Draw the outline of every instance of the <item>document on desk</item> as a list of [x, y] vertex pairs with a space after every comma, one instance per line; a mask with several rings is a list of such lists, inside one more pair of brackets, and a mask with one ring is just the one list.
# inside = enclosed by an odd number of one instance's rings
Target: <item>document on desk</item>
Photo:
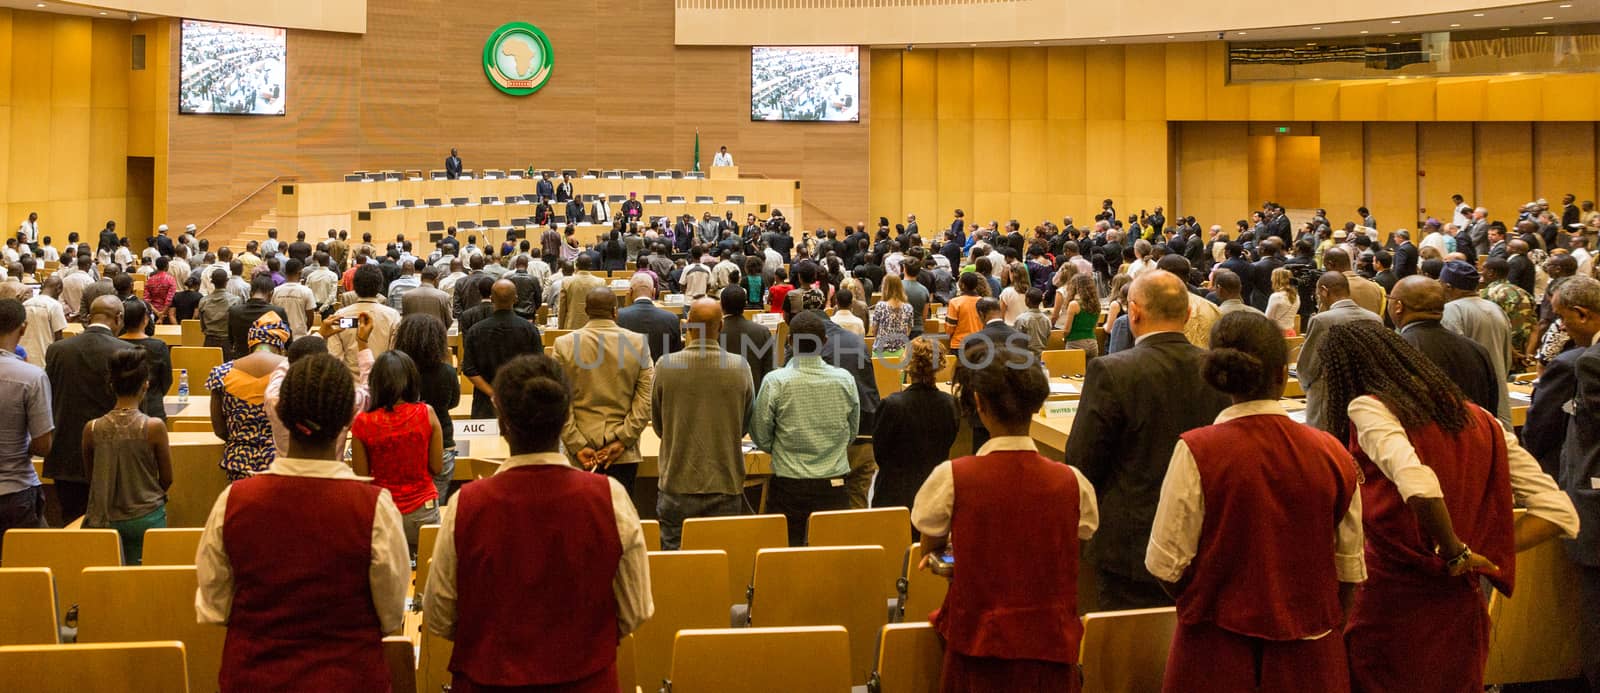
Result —
[[1081, 391], [1079, 387], [1073, 383], [1053, 381], [1049, 383], [1051, 395], [1072, 394], [1080, 394]]

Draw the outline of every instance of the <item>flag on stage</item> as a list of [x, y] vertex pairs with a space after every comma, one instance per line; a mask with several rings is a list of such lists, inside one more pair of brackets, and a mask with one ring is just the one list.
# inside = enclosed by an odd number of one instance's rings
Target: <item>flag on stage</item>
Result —
[[692, 171], [698, 172], [701, 171], [700, 156], [700, 141], [698, 129], [695, 132], [694, 146], [693, 151], [693, 166]]

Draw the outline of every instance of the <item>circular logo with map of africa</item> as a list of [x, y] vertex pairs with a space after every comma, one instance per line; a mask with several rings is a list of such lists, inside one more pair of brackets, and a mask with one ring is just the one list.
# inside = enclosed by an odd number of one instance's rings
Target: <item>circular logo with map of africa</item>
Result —
[[484, 71], [490, 82], [499, 90], [512, 96], [525, 96], [538, 91], [549, 79], [553, 70], [553, 52], [548, 38], [537, 26], [524, 22], [513, 22], [502, 25], [492, 33], [485, 44], [483, 55]]

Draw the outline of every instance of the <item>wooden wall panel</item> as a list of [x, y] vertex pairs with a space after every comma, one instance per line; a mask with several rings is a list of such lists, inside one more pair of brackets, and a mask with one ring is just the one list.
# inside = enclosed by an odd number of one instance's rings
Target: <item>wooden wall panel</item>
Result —
[[1203, 120], [1206, 116], [1206, 92], [1208, 80], [1194, 78], [1205, 73], [1207, 48], [1204, 43], [1179, 43], [1166, 45], [1165, 104], [1167, 117], [1172, 120]]
[[1425, 209], [1423, 216], [1437, 218], [1449, 224], [1453, 216], [1453, 203], [1450, 195], [1461, 194], [1469, 204], [1476, 204], [1473, 174], [1473, 126], [1466, 123], [1418, 123], [1419, 136], [1418, 167], [1425, 175], [1417, 181], [1423, 194], [1419, 205]]
[[[502, 94], [486, 83], [479, 58], [484, 39], [499, 23], [527, 15], [525, 2], [489, 0], [462, 5], [433, 0], [375, 0], [368, 3], [368, 34], [350, 35], [291, 30], [289, 114], [281, 118], [171, 117], [169, 170], [170, 223], [205, 223], [277, 174], [324, 180], [360, 168], [437, 168], [453, 145], [471, 169], [539, 166], [688, 168], [697, 129], [705, 166], [718, 146], [727, 145], [746, 174], [801, 179], [805, 223], [836, 226], [854, 223], [867, 214], [872, 51], [862, 50], [862, 116], [859, 123], [762, 123], [749, 120], [749, 48], [674, 46], [672, 3], [642, 3], [635, 0], [586, 0], [534, 19], [552, 40], [557, 73], [541, 92], [523, 99]], [[935, 117], [936, 89], [900, 101], [906, 119]], [[918, 79], [921, 61], [907, 55], [906, 84]], [[168, 81], [178, 79], [168, 65]]]
[[1328, 210], [1331, 220], [1353, 219], [1357, 208], [1365, 203], [1364, 138], [1362, 123], [1318, 123], [1315, 131], [1320, 140], [1321, 169], [1319, 206]]
[[1040, 120], [1046, 118], [1047, 49], [1041, 48], [1011, 48], [1009, 52], [1009, 73], [1008, 83], [1011, 99], [1009, 113], [1005, 116], [1013, 120]]
[[1320, 192], [1320, 139], [1313, 136], [1276, 136], [1275, 184], [1276, 192], [1272, 199], [1288, 209], [1306, 209], [1318, 207]]
[[1125, 118], [1124, 111], [1131, 106], [1124, 92], [1125, 82], [1124, 46], [1093, 46], [1084, 49], [1085, 81], [1085, 117], [1089, 120], [1121, 120]]
[[[1165, 47], [1159, 44], [1131, 44], [1124, 47], [1124, 78], [1125, 82], [1122, 101], [1126, 109], [1124, 117], [1128, 121], [1165, 122], [1167, 118], [1165, 97], [1166, 91]], [[1166, 142], [1164, 135], [1160, 141]]]
[[1475, 142], [1476, 188], [1480, 201], [1476, 204], [1486, 207], [1491, 218], [1514, 221], [1518, 208], [1537, 197], [1533, 190], [1532, 159], [1532, 133], [1529, 123], [1485, 123], [1477, 124]]
[[1178, 214], [1194, 216], [1205, 225], [1219, 224], [1231, 230], [1233, 221], [1251, 206], [1248, 201], [1248, 131], [1243, 123], [1190, 122], [1179, 125], [1178, 163], [1180, 186], [1176, 207]]
[[1560, 197], [1568, 193], [1575, 195], [1579, 201], [1596, 198], [1595, 124], [1591, 122], [1547, 122], [1534, 124], [1533, 179], [1536, 196], [1545, 198], [1551, 203], [1551, 209], [1559, 213]]
[[887, 216], [896, 221], [904, 217], [900, 192], [903, 184], [901, 176], [902, 110], [901, 53], [885, 51], [873, 55], [872, 66], [871, 95], [874, 106], [873, 125], [870, 131], [868, 165], [871, 175], [869, 179], [869, 212]]
[[1247, 144], [1247, 181], [1248, 199], [1257, 204], [1264, 201], [1277, 199], [1277, 158], [1276, 151], [1277, 137], [1263, 135], [1250, 135]]
[[1400, 228], [1416, 231], [1417, 211], [1417, 139], [1415, 123], [1368, 123], [1366, 129], [1367, 205], [1381, 226], [1380, 231], [1385, 232]]
[[1243, 85], [1231, 85], [1226, 82], [1226, 44], [1222, 42], [1209, 42], [1204, 45], [1206, 50], [1204, 75], [1207, 75], [1206, 98], [1206, 119], [1216, 121], [1248, 120], [1250, 112], [1250, 87]]
[[1081, 47], [1049, 47], [1047, 55], [1047, 117], [1051, 119], [1083, 119], [1085, 115], [1085, 50]]

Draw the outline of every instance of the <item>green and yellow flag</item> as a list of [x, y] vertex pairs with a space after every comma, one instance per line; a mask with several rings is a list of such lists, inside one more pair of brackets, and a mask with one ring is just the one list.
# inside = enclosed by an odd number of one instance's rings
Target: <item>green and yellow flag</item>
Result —
[[700, 138], [698, 128], [695, 133], [693, 152], [693, 168], [690, 170], [697, 172], [701, 171], [700, 142]]

